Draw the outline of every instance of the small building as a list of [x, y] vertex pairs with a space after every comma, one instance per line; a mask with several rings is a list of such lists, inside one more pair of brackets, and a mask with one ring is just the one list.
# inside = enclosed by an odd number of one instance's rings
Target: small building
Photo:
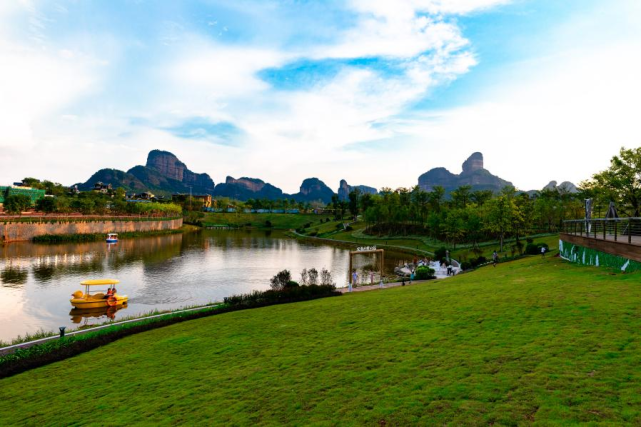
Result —
[[207, 194], [198, 194], [194, 195], [184, 194], [180, 194], [172, 194], [172, 200], [179, 203], [189, 203], [191, 196], [191, 203], [195, 206], [199, 205], [203, 208], [212, 208], [212, 196]]
[[144, 200], [153, 200], [156, 198], [154, 194], [150, 192], [144, 192], [142, 193], [141, 193], [134, 195], [133, 199]]
[[34, 206], [37, 201], [45, 197], [45, 190], [35, 189], [30, 187], [20, 186], [12, 185], [14, 186], [0, 186], [0, 207], [4, 204], [6, 198], [13, 195], [25, 195], [29, 197], [31, 201], [31, 205]]
[[96, 182], [94, 185], [93, 191], [98, 192], [105, 194], [106, 194], [112, 191], [112, 185], [110, 184], [105, 184], [101, 182]]

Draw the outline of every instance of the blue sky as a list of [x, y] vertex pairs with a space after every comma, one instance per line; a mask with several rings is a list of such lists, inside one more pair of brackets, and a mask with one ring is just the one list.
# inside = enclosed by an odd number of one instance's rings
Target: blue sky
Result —
[[253, 0], [221, 1], [69, 0], [65, 1], [7, 0], [0, 5], [0, 118], [1, 182], [8, 183], [29, 175], [70, 184], [86, 180], [97, 168], [109, 167], [126, 170], [145, 161], [149, 149], [171, 150], [194, 171], [208, 173], [219, 183], [228, 175], [257, 177], [294, 193], [303, 179], [315, 175], [335, 189], [343, 177], [351, 184], [398, 187], [415, 185], [419, 174], [441, 165], [458, 174], [462, 162], [474, 151], [484, 152], [486, 168], [524, 189], [540, 188], [552, 179], [579, 182], [604, 167], [621, 146], [634, 147], [641, 143], [641, 130], [635, 113], [641, 93], [641, 2], [633, 0], [353, 0], [339, 1]]

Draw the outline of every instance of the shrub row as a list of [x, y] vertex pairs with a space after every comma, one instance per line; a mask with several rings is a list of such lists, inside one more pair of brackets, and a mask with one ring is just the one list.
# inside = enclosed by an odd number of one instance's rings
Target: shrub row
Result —
[[249, 294], [227, 297], [223, 305], [203, 308], [203, 310], [179, 313], [169, 313], [163, 317], [141, 319], [141, 321], [115, 325], [99, 330], [52, 340], [44, 343], [17, 350], [11, 354], [0, 355], [0, 379], [71, 357], [94, 349], [130, 335], [182, 322], [235, 311], [247, 309], [341, 295], [334, 286], [320, 285], [311, 285], [285, 289], [281, 291], [270, 290], [262, 292], [257, 291]]
[[342, 295], [336, 289], [334, 285], [301, 285], [285, 287], [281, 290], [255, 291], [251, 293], [231, 296], [224, 299], [224, 304], [238, 308], [251, 308], [259, 306], [271, 305], [319, 298], [333, 296]]

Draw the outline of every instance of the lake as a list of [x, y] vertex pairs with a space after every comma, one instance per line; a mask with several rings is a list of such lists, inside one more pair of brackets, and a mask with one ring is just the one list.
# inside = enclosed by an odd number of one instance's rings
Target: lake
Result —
[[[251, 230], [203, 230], [197, 232], [122, 240], [113, 246], [103, 242], [54, 244], [38, 244], [23, 242], [0, 245], [0, 340], [9, 341], [17, 336], [41, 330], [56, 330], [61, 326], [73, 327], [102, 323], [109, 320], [146, 313], [155, 309], [164, 310], [219, 301], [230, 295], [268, 289], [270, 278], [283, 269], [290, 269], [294, 280], [299, 280], [303, 268], [329, 269], [338, 287], [346, 286], [348, 281], [349, 249], [294, 239], [286, 236], [284, 232]], [[117, 292], [130, 296], [128, 305], [116, 311], [81, 312], [73, 311], [69, 301], [74, 291], [83, 289], [79, 282], [99, 278], [113, 278], [121, 281]], [[391, 274], [395, 265], [408, 256], [385, 251], [385, 274]], [[355, 258], [355, 266], [361, 269], [376, 264], [373, 256], [362, 255]]]

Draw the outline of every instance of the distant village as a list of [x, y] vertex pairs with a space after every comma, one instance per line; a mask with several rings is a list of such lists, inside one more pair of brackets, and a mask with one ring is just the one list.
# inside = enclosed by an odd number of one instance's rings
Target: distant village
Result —
[[[233, 213], [239, 211], [246, 213], [280, 213], [297, 214], [302, 212], [298, 209], [259, 209], [241, 208], [226, 201], [214, 199], [211, 194], [198, 194], [176, 193], [169, 197], [157, 196], [149, 191], [138, 193], [127, 193], [121, 194], [127, 203], [173, 203], [188, 207], [192, 210], [201, 210], [207, 212], [226, 212]], [[29, 200], [29, 209], [33, 210], [38, 204], [39, 199], [56, 198], [51, 194], [47, 194], [46, 190], [32, 187], [27, 181], [20, 181], [8, 186], [0, 186], [0, 214], [4, 213], [4, 205], [6, 200], [13, 196], [21, 196]], [[85, 193], [100, 194], [112, 198], [117, 196], [120, 189], [114, 189], [112, 184], [106, 184], [100, 181], [95, 183], [92, 189], [84, 192], [80, 190], [77, 185], [67, 188], [66, 195], [72, 197]]]

